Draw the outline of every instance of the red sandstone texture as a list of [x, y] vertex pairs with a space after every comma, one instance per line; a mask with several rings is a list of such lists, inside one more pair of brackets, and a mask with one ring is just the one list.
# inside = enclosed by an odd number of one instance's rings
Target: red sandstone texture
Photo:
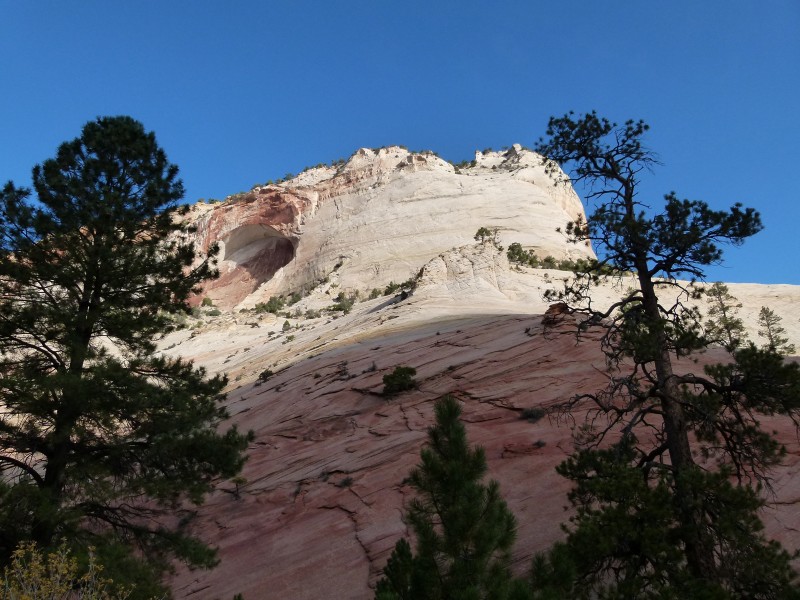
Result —
[[222, 248], [219, 258], [221, 262], [220, 277], [206, 284], [204, 294], [214, 296], [214, 290], [219, 290], [226, 304], [235, 304], [257, 289], [260, 284], [271, 279], [276, 272], [294, 258], [294, 247], [297, 242], [297, 232], [303, 213], [311, 207], [309, 199], [292, 191], [268, 187], [238, 196], [237, 201], [215, 206], [200, 218], [192, 219], [197, 229], [194, 239], [197, 249], [205, 253], [213, 243], [221, 243]]
[[[256, 434], [243, 475], [249, 480], [239, 491], [226, 482], [199, 511], [193, 530], [220, 548], [220, 565], [211, 571], [180, 571], [172, 581], [176, 598], [229, 600], [236, 592], [248, 599], [368, 599], [397, 538], [408, 533], [401, 519], [403, 504], [413, 492], [403, 480], [418, 461], [435, 400], [448, 392], [460, 399], [470, 442], [485, 447], [490, 477], [499, 480], [502, 493], [519, 522], [513, 565], [520, 574], [527, 569], [532, 555], [563, 536], [559, 526], [568, 518], [566, 494], [569, 486], [553, 470], [572, 450], [571, 422], [542, 419], [534, 423], [519, 419], [522, 408], [554, 405], [581, 391], [597, 389], [603, 382], [603, 362], [596, 339], [589, 334], [578, 344], [568, 322], [545, 333], [540, 318], [527, 315], [466, 318], [369, 339], [299, 362], [260, 385], [249, 385], [231, 393], [228, 401], [233, 423]], [[785, 465], [774, 472], [775, 494], [765, 515], [768, 535], [781, 539], [791, 550], [799, 546], [797, 503], [800, 499], [797, 439], [790, 421], [771, 417], [765, 427], [776, 430], [789, 449]], [[382, 376], [401, 364], [417, 369], [418, 389], [388, 401], [381, 396]]]

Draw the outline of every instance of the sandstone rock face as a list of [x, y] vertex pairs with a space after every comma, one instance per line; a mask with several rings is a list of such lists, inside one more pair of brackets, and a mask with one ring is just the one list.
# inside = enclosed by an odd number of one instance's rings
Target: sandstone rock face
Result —
[[[331, 303], [336, 280], [350, 268], [344, 264], [329, 281], [294, 306], [296, 316], [230, 312], [196, 321], [195, 328], [172, 332], [162, 342], [165, 353], [193, 358], [212, 372], [226, 372], [232, 381], [227, 403], [233, 424], [256, 433], [243, 474], [247, 484], [221, 483], [190, 527], [220, 548], [220, 565], [211, 571], [180, 570], [172, 581], [175, 597], [199, 600], [228, 599], [241, 592], [245, 598], [368, 599], [396, 540], [408, 533], [400, 515], [413, 491], [402, 481], [418, 460], [435, 399], [448, 392], [460, 399], [470, 442], [485, 447], [489, 469], [520, 525], [513, 564], [520, 575], [529, 567], [531, 556], [562, 536], [560, 524], [567, 520], [567, 484], [553, 468], [573, 451], [572, 428], [582, 422], [545, 418], [533, 423], [519, 418], [524, 408], [547, 407], [604, 384], [603, 361], [594, 331], [575, 339], [574, 316], [542, 299], [543, 290], [559, 286], [566, 272], [514, 268], [491, 243], [474, 243], [440, 252], [425, 264], [414, 292], [406, 298], [387, 296], [359, 302], [348, 315], [304, 316]], [[779, 417], [764, 418], [765, 429], [777, 431], [789, 450], [783, 466], [774, 472], [774, 494], [764, 515], [768, 535], [778, 538], [791, 550], [799, 548], [800, 447], [791, 422]], [[729, 285], [731, 291], [743, 304], [741, 314], [757, 342], [755, 316], [763, 304], [780, 314], [792, 342], [800, 342], [795, 308], [800, 305], [800, 286]], [[416, 368], [417, 388], [388, 401], [381, 396], [383, 376], [402, 364]], [[620, 296], [630, 283], [622, 281], [598, 289], [595, 298], [600, 305]], [[262, 384], [255, 379], [267, 367], [277, 373]], [[549, 309], [547, 329], [541, 322]]]
[[557, 185], [544, 173], [540, 156], [517, 145], [504, 152], [477, 153], [473, 166], [459, 169], [430, 153], [412, 153], [400, 147], [358, 150], [343, 166], [313, 168], [284, 183], [262, 187], [231, 197], [220, 205], [196, 205], [188, 218], [197, 226], [196, 242], [203, 249], [219, 241], [221, 278], [209, 284], [204, 292], [220, 307], [249, 308], [271, 296], [295, 292], [306, 293], [336, 274], [340, 290], [365, 292], [408, 279], [437, 254], [468, 243], [480, 227], [497, 228], [500, 244], [518, 243], [542, 256], [579, 258], [592, 255], [590, 247], [568, 247], [556, 229], [584, 215], [580, 201], [570, 186]]
[[[555, 228], [584, 215], [579, 200], [569, 187], [554, 187], [531, 152], [516, 146], [505, 152], [476, 153], [473, 164], [460, 170], [430, 153], [411, 153], [399, 147], [357, 151], [344, 166], [313, 168], [284, 183], [257, 188], [218, 205], [195, 205], [189, 217], [197, 226], [196, 241], [203, 247], [219, 242], [221, 277], [204, 290], [224, 312], [207, 311], [161, 341], [163, 353], [192, 359], [213, 373], [227, 373], [231, 382], [227, 403], [232, 423], [256, 433], [243, 474], [248, 483], [222, 482], [189, 527], [219, 548], [221, 563], [211, 571], [178, 570], [171, 583], [175, 597], [199, 600], [228, 599], [241, 592], [245, 598], [368, 599], [397, 539], [408, 533], [400, 515], [412, 492], [403, 480], [419, 459], [436, 398], [449, 393], [460, 399], [470, 442], [485, 447], [489, 469], [520, 524], [513, 558], [516, 572], [525, 573], [532, 555], [564, 536], [559, 526], [567, 520], [567, 484], [553, 468], [573, 451], [572, 431], [582, 422], [545, 417], [534, 423], [519, 417], [525, 408], [548, 407], [604, 385], [604, 362], [595, 331], [575, 337], [575, 316], [564, 306], [544, 301], [544, 291], [560, 288], [568, 272], [513, 266], [494, 243], [472, 240], [479, 227], [497, 228], [500, 245], [518, 242], [542, 256], [576, 257], [592, 255], [589, 248], [568, 248]], [[799, 547], [800, 446], [791, 421], [771, 416], [762, 423], [788, 446], [786, 461], [774, 474], [774, 494], [764, 515], [768, 533], [793, 550]], [[756, 343], [758, 309], [767, 305], [779, 315], [791, 341], [800, 347], [800, 287], [730, 284], [730, 292], [743, 303], [740, 315]], [[382, 377], [399, 365], [417, 369], [417, 388], [388, 401], [382, 396]], [[303, 297], [280, 316], [243, 310], [274, 295], [301, 292]], [[623, 278], [595, 289], [594, 305], [607, 306], [634, 283]], [[415, 289], [367, 299], [365, 292], [416, 276]], [[362, 292], [349, 315], [329, 310], [340, 292]]]

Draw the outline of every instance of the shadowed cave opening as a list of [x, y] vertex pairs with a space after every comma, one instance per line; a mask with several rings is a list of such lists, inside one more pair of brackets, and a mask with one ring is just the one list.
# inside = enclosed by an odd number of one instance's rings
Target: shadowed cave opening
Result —
[[291, 240], [270, 226], [258, 224], [240, 226], [223, 239], [224, 246], [221, 259], [235, 263], [237, 267], [247, 270], [253, 281], [253, 290], [262, 283], [269, 280], [276, 272], [294, 259], [295, 253], [295, 246]]

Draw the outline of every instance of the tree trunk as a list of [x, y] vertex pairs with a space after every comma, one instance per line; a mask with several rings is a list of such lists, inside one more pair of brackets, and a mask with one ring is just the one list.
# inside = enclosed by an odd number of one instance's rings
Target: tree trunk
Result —
[[78, 318], [69, 354], [68, 379], [65, 386], [54, 392], [58, 405], [53, 429], [44, 452], [46, 464], [44, 476], [40, 489], [43, 493], [46, 504], [45, 510], [40, 512], [32, 531], [34, 541], [41, 546], [48, 547], [53, 542], [57, 532], [57, 525], [61, 520], [58, 515], [64, 501], [63, 496], [71, 449], [71, 440], [75, 427], [83, 412], [81, 405], [83, 400], [78, 382], [82, 379], [86, 360], [89, 353], [99, 296], [100, 285], [95, 276], [87, 273], [87, 281], [82, 298], [77, 307]]
[[674, 476], [675, 495], [679, 519], [685, 532], [683, 540], [688, 568], [695, 577], [711, 581], [717, 580], [713, 550], [703, 532], [705, 528], [701, 501], [691, 483], [685, 477], [697, 468], [691, 450], [685, 414], [679, 401], [680, 391], [674, 375], [668, 341], [663, 328], [663, 318], [660, 313], [654, 284], [647, 271], [639, 271], [639, 280], [643, 298], [643, 307], [648, 321], [653, 324], [656, 334], [657, 354], [654, 360], [658, 387], [663, 414], [667, 448]]

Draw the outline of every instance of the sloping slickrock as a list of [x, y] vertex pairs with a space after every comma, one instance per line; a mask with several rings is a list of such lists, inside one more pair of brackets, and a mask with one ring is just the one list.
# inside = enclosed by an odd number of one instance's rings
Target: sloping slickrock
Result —
[[[187, 329], [168, 334], [160, 344], [165, 353], [190, 357], [214, 373], [226, 372], [233, 382], [228, 401], [233, 423], [256, 432], [244, 473], [247, 484], [222, 483], [191, 525], [199, 535], [219, 546], [221, 563], [212, 571], [179, 571], [172, 581], [176, 598], [230, 600], [236, 592], [252, 599], [372, 598], [372, 589], [397, 539], [406, 533], [401, 508], [412, 492], [403, 480], [416, 463], [432, 419], [433, 401], [448, 392], [461, 400], [470, 441], [486, 448], [490, 477], [499, 479], [502, 493], [520, 522], [514, 557], [516, 572], [526, 571], [533, 553], [545, 549], [562, 535], [559, 525], [567, 519], [567, 484], [553, 470], [573, 449], [571, 426], [582, 422], [544, 418], [534, 423], [519, 419], [522, 409], [559, 403], [579, 392], [596, 390], [605, 382], [604, 364], [594, 333], [588, 332], [579, 344], [574, 335], [574, 318], [543, 300], [543, 291], [559, 287], [566, 273], [551, 270], [515, 269], [490, 242], [441, 251], [426, 263], [412, 294], [359, 301], [348, 316], [330, 312], [309, 317], [307, 311], [327, 307], [354, 264], [344, 264], [327, 283], [290, 308], [290, 317], [239, 311], [198, 319]], [[798, 438], [787, 419], [764, 418], [765, 428], [778, 431], [789, 450], [784, 466], [774, 473], [775, 496], [765, 514], [768, 535], [781, 539], [791, 550], [800, 546]], [[743, 304], [741, 315], [757, 342], [755, 316], [766, 303], [781, 316], [791, 342], [800, 343], [800, 330], [792, 311], [800, 302], [799, 287], [741, 285], [729, 286]], [[389, 401], [381, 396], [383, 376], [402, 364], [417, 368], [418, 388]], [[595, 300], [599, 306], [619, 296], [631, 282], [620, 281], [596, 289]], [[254, 380], [267, 368], [276, 373], [261, 385]], [[543, 318], [552, 326], [545, 332]]]
[[[434, 326], [372, 340], [369, 350], [362, 345], [328, 352], [287, 369], [260, 386], [248, 386], [232, 392], [229, 401], [234, 423], [257, 432], [244, 473], [248, 481], [236, 499], [232, 485], [212, 496], [197, 518], [196, 531], [219, 544], [222, 563], [210, 572], [184, 572], [174, 581], [177, 598], [229, 598], [239, 591], [247, 598], [366, 598], [397, 538], [406, 532], [400, 517], [403, 501], [410, 492], [402, 481], [418, 460], [419, 450], [431, 421], [433, 400], [450, 391], [462, 400], [470, 440], [486, 447], [492, 477], [500, 479], [507, 500], [520, 519], [520, 542], [514, 557], [524, 566], [534, 549], [558, 536], [566, 487], [552, 475], [552, 467], [566, 455], [569, 428], [555, 429], [547, 423], [532, 424], [519, 419], [520, 409], [563, 399], [587, 378], [572, 367], [550, 356], [554, 346], [574, 348], [574, 338], [533, 336], [523, 332], [536, 321], [524, 315], [454, 321], [434, 331]], [[401, 363], [416, 367], [419, 389], [389, 402], [379, 395], [382, 376]], [[522, 445], [544, 441], [538, 452], [509, 456], [505, 451], [509, 444]], [[572, 355], [593, 361], [590, 345], [583, 345]]]
[[[431, 424], [433, 401], [447, 392], [461, 399], [469, 440], [486, 448], [490, 477], [499, 480], [503, 495], [520, 523], [514, 558], [516, 571], [524, 572], [533, 553], [544, 549], [561, 536], [560, 524], [566, 520], [566, 483], [553, 470], [572, 450], [571, 422], [546, 418], [534, 423], [519, 419], [521, 409], [562, 402], [580, 390], [594, 390], [604, 383], [603, 360], [598, 351], [596, 334], [588, 333], [579, 344], [568, 321], [545, 332], [540, 318], [532, 315], [495, 315], [428, 323], [338, 348], [296, 363], [260, 385], [248, 385], [232, 392], [229, 399], [232, 421], [257, 433], [244, 474], [248, 481], [237, 494], [230, 482], [211, 497], [193, 525], [196, 532], [219, 545], [221, 564], [210, 572], [180, 572], [173, 582], [176, 598], [230, 598], [239, 591], [247, 598], [371, 599], [375, 582], [397, 539], [408, 532], [401, 519], [402, 506], [413, 491], [402, 481], [418, 460], [426, 429]], [[775, 479], [778, 502], [767, 512], [768, 534], [778, 536], [791, 547], [798, 546], [797, 518], [798, 484], [793, 476], [798, 467], [797, 439], [786, 434], [790, 457]], [[400, 364], [416, 367], [418, 388], [389, 401], [380, 396], [382, 376]], [[788, 433], [790, 424], [774, 418], [769, 425]]]
[[271, 296], [311, 290], [341, 268], [340, 289], [365, 291], [408, 279], [437, 254], [470, 242], [480, 227], [497, 228], [500, 243], [518, 242], [542, 256], [582, 258], [593, 254], [588, 247], [568, 247], [556, 229], [584, 215], [580, 201], [570, 186], [555, 185], [541, 165], [540, 156], [517, 145], [506, 151], [477, 153], [474, 166], [459, 169], [430, 153], [413, 153], [396, 146], [374, 150], [362, 148], [338, 169], [319, 166], [285, 183], [254, 188], [251, 192], [236, 195], [217, 205], [196, 204], [188, 218], [198, 228], [194, 239], [203, 250], [216, 242], [220, 244], [220, 278], [208, 284], [204, 293], [221, 307], [249, 308]]

